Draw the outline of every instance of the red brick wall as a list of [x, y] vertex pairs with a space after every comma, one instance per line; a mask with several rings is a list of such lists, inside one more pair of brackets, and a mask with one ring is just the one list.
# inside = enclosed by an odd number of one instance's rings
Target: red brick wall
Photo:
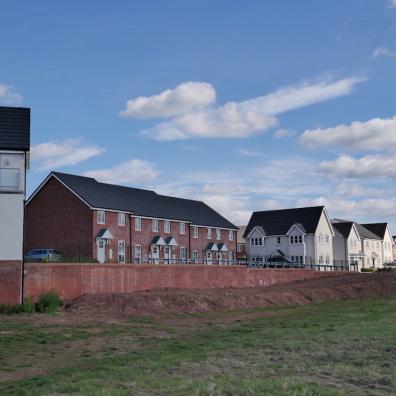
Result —
[[[211, 237], [209, 240], [207, 237], [207, 227], [199, 227], [199, 238], [193, 238], [193, 227], [190, 227], [191, 237], [191, 252], [198, 249], [199, 259], [205, 258], [206, 250], [208, 243], [225, 243], [229, 251], [233, 251], [233, 258], [236, 259], [236, 231], [233, 231], [234, 236], [233, 241], [229, 241], [228, 234], [228, 230], [221, 229], [221, 239], [219, 240], [216, 239], [216, 228], [212, 228]], [[225, 256], [224, 259], [228, 259], [228, 252], [225, 252]], [[213, 259], [215, 259], [214, 252], [213, 254]]]
[[[135, 253], [134, 251], [136, 243], [137, 244], [142, 246], [142, 257], [148, 257], [150, 253], [152, 241], [155, 236], [161, 236], [165, 239], [171, 235], [176, 241], [178, 246], [172, 247], [172, 258], [180, 259], [180, 247], [182, 246], [186, 247], [188, 256], [189, 242], [189, 228], [187, 222], [185, 226], [185, 234], [180, 234], [179, 222], [175, 221], [171, 221], [171, 233], [164, 233], [164, 221], [159, 219], [159, 232], [152, 232], [152, 219], [148, 219], [142, 218], [142, 231], [135, 231], [135, 218], [132, 218], [132, 243], [133, 251], [132, 256], [134, 259]], [[164, 249], [160, 248], [160, 258], [164, 258]]]
[[26, 267], [27, 274], [25, 278], [25, 296], [36, 298], [43, 293], [49, 291], [55, 291], [65, 300], [72, 299], [87, 293], [120, 293], [161, 288], [205, 289], [214, 288], [267, 286], [278, 283], [323, 276], [337, 275], [337, 272], [317, 272], [310, 270], [294, 269], [249, 269], [243, 266], [213, 266], [191, 265], [129, 265], [110, 264], [106, 265], [94, 264], [38, 264], [28, 263]]
[[52, 248], [57, 249], [65, 256], [69, 257], [80, 256], [92, 258], [92, 218], [91, 209], [58, 181], [54, 178], [51, 178], [26, 207], [25, 244], [25, 252], [31, 249], [38, 248]]
[[[106, 262], [118, 263], [118, 241], [121, 240], [125, 241], [126, 249], [126, 262], [129, 262], [129, 258], [130, 236], [129, 232], [130, 228], [130, 218], [129, 214], [125, 214], [125, 226], [118, 226], [118, 212], [105, 211], [105, 224], [97, 224], [97, 210], [93, 210], [93, 223], [91, 240], [94, 257], [96, 260], [97, 256], [97, 252], [96, 237], [99, 231], [104, 228], [108, 229], [112, 235], [114, 239], [109, 240], [109, 244], [106, 248]], [[112, 259], [110, 259], [109, 253], [112, 248]]]
[[20, 303], [21, 295], [21, 271], [22, 263], [19, 261], [0, 261], [0, 304], [16, 304]]

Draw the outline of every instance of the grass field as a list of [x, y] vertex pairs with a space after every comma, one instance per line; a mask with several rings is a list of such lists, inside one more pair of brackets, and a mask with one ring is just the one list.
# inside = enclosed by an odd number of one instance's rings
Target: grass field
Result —
[[343, 395], [383, 395], [396, 394], [396, 298], [376, 298], [361, 301], [351, 300], [302, 306], [190, 315], [170, 315], [158, 318], [138, 317], [115, 323], [70, 323], [57, 317], [41, 325], [36, 316], [0, 316], [0, 395], [151, 395]]

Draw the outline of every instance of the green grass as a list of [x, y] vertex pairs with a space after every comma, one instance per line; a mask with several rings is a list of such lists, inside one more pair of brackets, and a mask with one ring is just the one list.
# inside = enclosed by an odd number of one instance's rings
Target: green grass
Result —
[[[378, 298], [361, 301], [353, 300], [295, 307], [190, 315], [173, 315], [157, 319], [135, 317], [117, 324], [39, 325], [10, 320], [0, 324], [0, 380], [3, 373], [8, 374], [0, 384], [0, 394], [25, 395], [49, 395], [53, 394], [78, 395], [259, 395], [388, 395], [396, 392], [396, 298]], [[43, 373], [37, 376], [37, 367]]]

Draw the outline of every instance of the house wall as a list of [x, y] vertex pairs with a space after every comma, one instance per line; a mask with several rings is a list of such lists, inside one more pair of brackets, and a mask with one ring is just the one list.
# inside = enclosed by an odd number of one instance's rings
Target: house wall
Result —
[[383, 266], [382, 257], [382, 241], [378, 239], [362, 239], [362, 250], [365, 256], [364, 261], [361, 267], [366, 268], [373, 267], [373, 263], [372, 256], [374, 252], [377, 256], [374, 265], [375, 268], [380, 268]]
[[[326, 264], [326, 256], [330, 257], [329, 258], [329, 263], [333, 265], [333, 238], [332, 227], [327, 219], [324, 211], [323, 211], [319, 220], [315, 235], [316, 242], [315, 243], [315, 258], [317, 263], [322, 264]], [[319, 237], [321, 234], [323, 237], [323, 242], [320, 242]], [[322, 256], [324, 262], [320, 263], [319, 257]], [[328, 236], [328, 242], [326, 242], [326, 236]]]
[[389, 226], [387, 226], [383, 242], [382, 241], [383, 257], [383, 263], [391, 263], [393, 260], [393, 250], [392, 248], [393, 244], [393, 240], [392, 235], [389, 229]]
[[0, 191], [0, 261], [9, 261], [16, 260], [21, 261], [23, 257], [23, 229], [25, 186], [25, 179], [26, 175], [25, 168], [25, 162], [26, 156], [24, 152], [10, 151], [0, 150], [0, 169], [8, 170], [13, 169], [19, 170], [19, 184], [16, 188], [11, 190], [5, 186]]
[[23, 228], [24, 206], [24, 194], [8, 194], [0, 193], [0, 265], [1, 261], [18, 260], [22, 261], [23, 255]]
[[335, 235], [333, 239], [333, 257], [336, 263], [346, 262], [348, 259], [348, 253], [346, 249], [346, 245], [348, 241], [341, 235], [337, 233], [339, 232], [335, 232]]
[[52, 176], [26, 207], [25, 252], [32, 249], [39, 248], [52, 248], [57, 249], [66, 257], [85, 257], [92, 260], [92, 216], [91, 209], [86, 205], [70, 191]]
[[[95, 260], [97, 256], [96, 236], [101, 229], [106, 228], [109, 230], [113, 237], [106, 248], [106, 262], [118, 262], [118, 240], [125, 240], [127, 248], [126, 261], [131, 262], [129, 255], [131, 245], [132, 247], [132, 262], [139, 262], [135, 258], [135, 249], [136, 245], [140, 245], [142, 250], [142, 256], [143, 262], [147, 262], [151, 254], [151, 244], [154, 237], [159, 236], [165, 239], [172, 236], [178, 245], [171, 248], [172, 259], [180, 259], [180, 247], [186, 247], [187, 258], [191, 258], [193, 250], [197, 250], [199, 255], [200, 260], [204, 259], [208, 243], [225, 243], [227, 247], [232, 253], [235, 259], [236, 245], [236, 231], [232, 231], [234, 236], [233, 241], [228, 241], [228, 230], [221, 229], [221, 239], [217, 241], [215, 228], [212, 228], [212, 236], [209, 240], [207, 237], [207, 227], [199, 227], [199, 238], [193, 238], [192, 226], [185, 222], [185, 234], [180, 233], [180, 221], [170, 221], [170, 232], [166, 233], [164, 227], [164, 220], [158, 218], [159, 227], [158, 232], [152, 231], [152, 218], [141, 218], [141, 230], [136, 230], [135, 223], [137, 216], [127, 216], [125, 227], [118, 225], [118, 212], [105, 211], [106, 224], [97, 224], [97, 210], [93, 210], [93, 225], [92, 244]], [[165, 251], [164, 247], [160, 247], [160, 260], [165, 259]], [[110, 248], [112, 251], [112, 257], [110, 260]], [[227, 251], [224, 258], [229, 258]], [[131, 244], [130, 241], [130, 229], [131, 231]]]
[[[207, 237], [208, 233], [207, 231], [207, 227], [199, 227], [199, 234], [198, 238], [193, 238], [193, 228], [194, 227], [190, 226], [190, 257], [192, 257], [192, 252], [197, 249], [200, 260], [205, 259], [206, 248], [209, 243], [225, 243], [229, 252], [227, 252], [224, 252], [224, 259], [229, 259], [229, 254], [231, 251], [234, 259], [236, 258], [236, 242], [237, 232], [233, 230], [233, 241], [228, 240], [228, 230], [224, 229], [220, 229], [221, 236], [220, 240], [216, 239], [216, 228], [212, 228], [211, 237], [209, 240]], [[215, 260], [214, 253], [213, 254], [213, 260]]]

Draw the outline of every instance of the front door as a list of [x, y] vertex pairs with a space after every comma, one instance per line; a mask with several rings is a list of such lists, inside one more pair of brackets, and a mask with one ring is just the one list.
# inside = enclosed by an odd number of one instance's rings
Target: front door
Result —
[[151, 253], [153, 261], [153, 263], [159, 264], [159, 247], [155, 245], [153, 245], [151, 249]]
[[164, 256], [165, 260], [171, 259], [171, 248], [170, 246], [166, 246], [164, 249]]
[[100, 263], [104, 263], [105, 261], [105, 249], [106, 243], [104, 239], [99, 239], [97, 245], [97, 259], [99, 262]]

